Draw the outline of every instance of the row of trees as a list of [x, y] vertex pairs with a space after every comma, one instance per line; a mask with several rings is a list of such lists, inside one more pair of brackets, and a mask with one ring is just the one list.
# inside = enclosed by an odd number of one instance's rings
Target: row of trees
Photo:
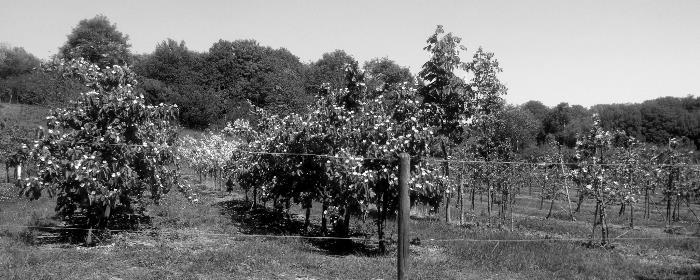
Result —
[[[180, 108], [179, 121], [185, 126], [195, 128], [220, 128], [226, 123], [241, 118], [250, 118], [248, 102], [277, 114], [302, 113], [313, 103], [317, 91], [323, 83], [328, 83], [332, 89], [345, 87], [345, 65], [360, 65], [352, 56], [341, 50], [325, 53], [317, 62], [303, 63], [285, 48], [275, 49], [261, 45], [254, 40], [218, 40], [205, 52], [190, 51], [185, 43], [167, 39], [158, 44], [151, 54], [135, 55], [131, 53], [127, 35], [122, 33], [105, 16], [99, 15], [93, 18], [81, 20], [69, 35], [65, 44], [59, 48], [58, 56], [65, 59], [82, 58], [101, 67], [125, 64], [132, 65], [142, 83], [138, 90], [149, 104], [178, 104]], [[499, 115], [513, 127], [526, 126], [519, 138], [512, 140], [522, 154], [539, 154], [537, 147], [547, 143], [547, 135], [553, 135], [557, 141], [572, 149], [575, 145], [576, 135], [588, 131], [592, 126], [591, 116], [595, 113], [600, 116], [603, 127], [610, 130], [623, 129], [642, 141], [663, 145], [670, 138], [684, 136], [690, 138], [696, 147], [700, 147], [700, 102], [700, 98], [677, 98], [667, 97], [638, 104], [622, 105], [597, 105], [590, 109], [577, 105], [562, 103], [550, 108], [537, 101], [530, 101], [519, 106], [514, 106], [506, 113]], [[32, 104], [60, 103], [75, 98], [78, 93], [86, 89], [80, 84], [43, 71], [31, 71], [41, 63], [37, 58], [18, 47], [0, 46], [0, 100]], [[376, 89], [387, 83], [426, 83], [423, 77], [414, 78], [410, 71], [387, 58], [376, 58], [362, 64], [368, 89]]]
[[[327, 234], [329, 220], [333, 221], [334, 234], [347, 235], [352, 215], [366, 216], [370, 210], [376, 211], [378, 237], [383, 240], [385, 219], [395, 210], [398, 166], [397, 155], [404, 151], [412, 155], [412, 201], [438, 206], [451, 198], [448, 176], [449, 163], [439, 165], [424, 159], [437, 157], [447, 160], [453, 159], [456, 147], [470, 139], [479, 139], [486, 145], [491, 145], [487, 138], [497, 130], [484, 131], [481, 137], [472, 132], [488, 127], [487, 123], [498, 123], [491, 117], [504, 107], [500, 97], [506, 90], [496, 77], [500, 69], [492, 54], [478, 49], [469, 62], [461, 62], [459, 38], [438, 28], [434, 35], [430, 37], [426, 49], [433, 55], [420, 74], [426, 85], [416, 89], [406, 82], [391, 79], [371, 89], [366, 82], [372, 72], [360, 70], [356, 63], [346, 63], [345, 68], [345, 86], [338, 89], [327, 83], [319, 88], [318, 95], [306, 114], [289, 113], [283, 116], [251, 104], [258, 121], [254, 122], [239, 121], [229, 124], [222, 132], [242, 141], [227, 164], [226, 173], [244, 189], [252, 192], [253, 204], [257, 204], [259, 197], [272, 200], [278, 205], [300, 204], [307, 209], [307, 219], [314, 201], [319, 202], [322, 208], [322, 234]], [[457, 70], [467, 71], [473, 79], [466, 81], [456, 75]], [[187, 155], [199, 148], [194, 145], [184, 145], [181, 149]]]
[[[599, 122], [592, 122], [591, 129], [577, 135], [574, 146], [579, 164], [567, 169], [563, 166], [565, 151], [560, 144], [567, 134], [545, 133], [546, 146], [531, 154], [523, 153], [540, 139], [536, 118], [530, 109], [506, 106], [502, 98], [507, 90], [497, 78], [501, 68], [493, 55], [479, 48], [468, 61], [462, 61], [460, 39], [438, 27], [424, 48], [432, 55], [418, 74], [421, 84], [416, 85], [408, 73], [388, 60], [375, 60], [362, 69], [354, 60], [343, 61], [343, 52], [332, 53], [311, 66], [316, 67], [302, 91], [287, 88], [282, 81], [299, 84], [294, 72], [294, 57], [285, 51], [262, 47], [253, 41], [218, 41], [208, 53], [190, 56], [184, 45], [169, 41], [162, 45], [163, 56], [143, 57], [135, 65], [158, 79], [146, 78], [143, 88], [135, 88], [137, 74], [122, 66], [99, 66], [83, 59], [60, 62], [48, 66], [52, 72], [79, 82], [91, 90], [67, 108], [53, 111], [48, 122], [48, 130], [34, 143], [23, 148], [27, 161], [32, 163], [31, 177], [22, 182], [26, 195], [37, 199], [44, 191], [59, 196], [57, 211], [69, 220], [84, 216], [88, 227], [105, 227], [112, 212], [135, 213], [142, 209], [144, 190], [155, 199], [178, 183], [175, 147], [181, 149], [181, 157], [203, 161], [189, 163], [194, 170], [223, 179], [227, 177], [253, 193], [253, 204], [260, 197], [274, 200], [276, 205], [299, 203], [309, 212], [314, 200], [323, 206], [322, 229], [325, 235], [329, 218], [333, 216], [335, 233], [347, 236], [351, 215], [376, 211], [378, 235], [382, 241], [384, 221], [396, 207], [397, 153], [406, 152], [412, 156], [412, 200], [449, 210], [456, 193], [461, 209], [472, 177], [472, 201], [477, 185], [485, 186], [490, 211], [495, 193], [501, 196], [501, 213], [505, 213], [518, 188], [521, 177], [506, 165], [484, 165], [477, 174], [469, 174], [452, 162], [456, 157], [486, 162], [521, 161], [541, 155], [560, 162], [561, 177], [580, 184], [579, 192], [596, 199], [601, 222], [605, 224], [605, 206], [619, 198], [621, 180], [605, 177], [613, 171], [608, 163], [608, 151], [624, 151], [625, 146], [614, 141], [618, 137], [604, 130]], [[202, 101], [203, 108], [213, 100], [235, 109], [222, 115], [239, 119], [222, 130], [227, 136], [209, 135], [203, 151], [200, 140], [177, 141], [172, 124], [178, 117], [177, 105], [150, 105], [159, 91], [177, 95], [171, 85], [187, 87], [198, 83], [192, 92], [207, 92]], [[276, 93], [292, 97], [296, 92], [316, 93], [303, 113], [273, 105]], [[567, 127], [567, 106], [543, 114], [552, 124], [549, 130]], [[342, 81], [331, 69], [342, 62]], [[182, 108], [184, 112], [210, 117], [210, 113]], [[252, 109], [252, 118], [239, 111], [241, 107]], [[672, 182], [679, 182], [680, 175], [668, 175]], [[623, 169], [621, 178], [635, 176]], [[555, 199], [559, 189], [546, 191]], [[444, 211], [446, 221], [451, 222], [450, 211]], [[196, 60], [193, 66], [178, 62]], [[241, 106], [227, 103], [237, 99]], [[566, 198], [571, 199], [565, 182]], [[226, 136], [236, 140], [227, 144]]]

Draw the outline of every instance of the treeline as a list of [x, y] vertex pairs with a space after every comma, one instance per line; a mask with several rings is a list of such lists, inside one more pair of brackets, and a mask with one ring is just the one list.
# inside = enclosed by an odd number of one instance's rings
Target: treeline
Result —
[[590, 110], [600, 115], [603, 126], [609, 129], [621, 129], [643, 141], [659, 144], [667, 144], [669, 139], [673, 137], [685, 136], [695, 145], [696, 149], [700, 149], [700, 97], [687, 96], [682, 98], [672, 97], [664, 97], [646, 101], [640, 104], [605, 104], [593, 106]]
[[80, 84], [68, 79], [64, 79], [54, 73], [50, 73], [36, 70], [40, 65], [42, 61], [21, 47], [13, 47], [6, 45], [0, 45], [0, 102], [42, 105], [64, 103], [68, 100], [74, 98], [77, 93], [85, 89]]
[[[207, 52], [195, 52], [188, 49], [184, 41], [178, 42], [168, 39], [157, 45], [153, 53], [137, 56], [133, 67], [136, 73], [142, 77], [142, 88], [147, 99], [153, 103], [177, 103], [180, 108], [180, 119], [183, 125], [195, 128], [207, 128], [212, 125], [220, 126], [240, 118], [247, 118], [249, 113], [248, 102], [277, 114], [302, 113], [314, 100], [319, 88], [326, 83], [332, 88], [340, 88], [345, 86], [345, 68], [350, 67], [358, 67], [359, 63], [352, 56], [341, 50], [325, 53], [318, 61], [307, 64], [301, 62], [299, 58], [284, 48], [275, 49], [261, 44], [254, 40], [219, 41], [214, 43]], [[368, 85], [377, 87], [386, 84], [414, 83], [415, 80], [407, 68], [400, 66], [388, 58], [376, 58], [363, 64], [363, 68], [368, 75]]]
[[[136, 89], [152, 104], [166, 103], [177, 104], [180, 109], [179, 120], [183, 126], [200, 129], [220, 127], [239, 118], [249, 118], [249, 103], [275, 114], [303, 113], [316, 99], [319, 88], [326, 84], [332, 88], [343, 88], [347, 85], [345, 69], [362, 68], [367, 89], [376, 89], [393, 85], [422, 83], [408, 69], [387, 58], [375, 58], [362, 64], [349, 54], [341, 50], [325, 53], [317, 62], [305, 63], [287, 49], [265, 46], [252, 39], [228, 41], [223, 39], [213, 43], [207, 51], [198, 52], [188, 49], [185, 42], [167, 39], [157, 44], [152, 53], [135, 55], [131, 53], [127, 35], [122, 34], [105, 16], [100, 15], [80, 21], [55, 57], [68, 59], [81, 57], [102, 67], [118, 64], [128, 64], [137, 73], [140, 85]], [[535, 148], [553, 139], [570, 148], [575, 146], [576, 136], [592, 128], [592, 114], [598, 114], [605, 129], [625, 131], [643, 141], [664, 145], [671, 137], [687, 137], [696, 149], [700, 149], [700, 98], [689, 96], [684, 98], [666, 97], [635, 104], [596, 105], [589, 109], [582, 106], [562, 103], [550, 108], [537, 101], [530, 101], [518, 106], [510, 106], [498, 115], [508, 123], [501, 137], [508, 137], [515, 148], [523, 153], [537, 153]], [[60, 103], [74, 98], [77, 93], [86, 90], [80, 84], [44, 71], [37, 71], [41, 61], [20, 47], [0, 46], [0, 101], [30, 104], [47, 104]]]
[[620, 130], [642, 141], [665, 146], [671, 138], [687, 138], [683, 141], [691, 148], [700, 149], [700, 97], [689, 96], [685, 97], [662, 97], [640, 103], [626, 104], [600, 104], [593, 106], [589, 109], [579, 105], [570, 105], [566, 103], [561, 103], [553, 107], [548, 107], [537, 101], [528, 101], [518, 107], [532, 114], [521, 117], [520, 123], [530, 117], [535, 118], [537, 131], [530, 135], [538, 145], [546, 143], [547, 137], [551, 137], [567, 147], [575, 147], [576, 135], [589, 130], [592, 126], [592, 115], [597, 114], [600, 118], [602, 127], [608, 130]]

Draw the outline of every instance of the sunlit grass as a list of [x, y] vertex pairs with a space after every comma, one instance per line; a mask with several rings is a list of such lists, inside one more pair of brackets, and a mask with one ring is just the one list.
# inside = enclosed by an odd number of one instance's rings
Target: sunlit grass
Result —
[[[395, 277], [395, 251], [396, 227], [392, 216], [387, 222], [388, 252], [384, 255], [369, 255], [360, 252], [340, 254], [332, 253], [314, 243], [300, 239], [261, 238], [240, 236], [244, 225], [218, 204], [232, 197], [221, 198], [221, 194], [213, 193], [194, 204], [179, 192], [173, 191], [163, 197], [159, 203], [148, 205], [147, 212], [152, 218], [149, 233], [122, 233], [113, 235], [111, 241], [103, 245], [89, 248], [64, 244], [30, 245], [11, 235], [0, 235], [0, 279], [31, 278], [53, 279], [76, 278], [167, 279], [295, 279], [299, 277], [322, 279], [390, 279]], [[498, 227], [494, 217], [490, 228], [477, 198], [477, 209], [468, 211], [468, 217], [479, 225], [462, 226], [444, 224], [442, 214], [410, 220], [411, 239], [419, 238], [421, 245], [412, 245], [409, 263], [411, 279], [646, 279], [696, 279], [700, 273], [698, 266], [700, 243], [692, 239], [631, 240], [617, 241], [615, 248], [587, 247], [583, 241], [558, 241], [564, 237], [586, 237], [591, 230], [587, 220], [572, 222], [558, 215], [545, 221], [546, 209], [539, 211], [539, 204], [522, 204], [515, 208], [514, 231], [509, 231], [509, 226]], [[53, 200], [47, 199], [31, 202], [20, 198], [0, 204], [0, 223], [30, 224], [40, 218], [53, 216]], [[660, 230], [632, 230], [616, 227], [610, 236], [644, 237], [669, 236]], [[360, 217], [353, 217], [355, 230], [373, 231], [376, 227], [371, 218], [363, 222]], [[312, 220], [318, 223], [320, 212], [314, 208]], [[296, 206], [293, 214], [303, 214], [303, 209]], [[455, 209], [453, 217], [457, 222], [459, 216]], [[521, 240], [513, 243], [499, 240]], [[10, 209], [19, 212], [11, 215]], [[553, 238], [544, 242], [538, 239]]]

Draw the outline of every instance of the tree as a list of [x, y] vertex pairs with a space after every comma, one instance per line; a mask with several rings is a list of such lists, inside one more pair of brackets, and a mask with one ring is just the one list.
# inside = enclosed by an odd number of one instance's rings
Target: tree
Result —
[[153, 53], [147, 55], [137, 63], [134, 64], [134, 71], [138, 74], [148, 78], [157, 80], [168, 85], [180, 84], [187, 85], [197, 84], [201, 83], [203, 73], [201, 73], [202, 62], [201, 55], [188, 49], [184, 41], [178, 42], [169, 38], [157, 44]]
[[15, 76], [28, 73], [40, 65], [40, 60], [33, 55], [27, 52], [21, 47], [12, 47], [2, 44], [0, 47], [0, 79], [6, 78], [11, 76]]
[[[460, 60], [459, 49], [466, 50], [460, 45], [461, 38], [454, 36], [450, 33], [442, 35], [444, 31], [441, 25], [438, 25], [435, 32], [427, 41], [428, 45], [423, 49], [431, 53], [431, 58], [423, 66], [418, 75], [426, 84], [418, 89], [418, 93], [422, 96], [426, 110], [432, 113], [428, 120], [430, 124], [436, 127], [437, 135], [440, 139], [441, 157], [447, 160], [451, 156], [450, 146], [463, 141], [463, 124], [470, 118], [473, 111], [470, 100], [474, 98], [474, 94], [468, 90], [465, 82], [455, 74], [455, 70], [462, 69], [467, 69], [467, 65]], [[449, 192], [446, 188], [444, 192], [445, 200], [445, 220], [449, 223], [451, 219], [449, 208]], [[444, 176], [449, 176], [449, 165], [447, 161], [443, 165]]]
[[543, 125], [545, 133], [554, 135], [556, 139], [559, 143], [571, 148], [575, 146], [577, 134], [586, 133], [591, 127], [590, 114], [587, 109], [579, 105], [570, 106], [568, 103], [562, 102], [550, 110], [543, 121]]
[[393, 87], [400, 86], [404, 83], [411, 86], [415, 83], [415, 79], [408, 68], [399, 66], [396, 62], [385, 57], [383, 58], [375, 58], [369, 61], [365, 62], [363, 68], [365, 72], [367, 87], [370, 91], [374, 90], [378, 90], [384, 87]]
[[257, 79], [260, 89], [259, 98], [261, 98], [262, 106], [274, 113], [283, 115], [293, 112], [300, 113], [305, 112], [307, 106], [313, 104], [313, 96], [305, 91], [304, 78], [304, 66], [295, 55], [286, 49], [282, 48], [276, 49], [267, 48], [262, 63], [268, 70], [261, 73]]
[[128, 36], [123, 34], [117, 30], [116, 24], [112, 24], [106, 16], [102, 15], [98, 15], [90, 19], [82, 19], [67, 37], [67, 41], [59, 50], [59, 56], [65, 59], [72, 59], [83, 58], [90, 62], [95, 64], [101, 68], [108, 66], [119, 65], [124, 65], [131, 62], [130, 44], [128, 42]]
[[536, 134], [537, 144], [542, 144], [546, 143], [545, 139], [546, 135], [543, 124], [546, 118], [549, 113], [550, 109], [539, 101], [532, 100], [520, 105], [521, 108], [530, 112], [536, 119], [539, 124], [539, 129]]
[[307, 75], [307, 90], [315, 94], [324, 83], [328, 83], [331, 89], [336, 89], [343, 88], [347, 85], [345, 69], [347, 65], [358, 65], [358, 63], [353, 57], [342, 50], [336, 50], [329, 53], [324, 53], [320, 59], [310, 65]]
[[[412, 196], [428, 202], [441, 194], [435, 189], [444, 189], [445, 178], [436, 173], [430, 163], [421, 161], [428, 153], [433, 133], [430, 127], [421, 121], [425, 119], [416, 91], [410, 88], [391, 89], [391, 93], [383, 92], [372, 98], [367, 98], [367, 88], [363, 86], [363, 75], [356, 66], [347, 65], [346, 70], [347, 87], [343, 89], [331, 89], [327, 84], [307, 114], [290, 114], [283, 117], [272, 114], [263, 109], [255, 109], [261, 116], [253, 130], [247, 122], [238, 121], [229, 126], [225, 130], [246, 141], [245, 149], [270, 153], [333, 155], [329, 157], [234, 153], [231, 166], [240, 185], [247, 190], [252, 188], [254, 206], [258, 196], [276, 201], [287, 201], [287, 208], [292, 199], [307, 209], [307, 223], [313, 200], [320, 202], [322, 209], [321, 234], [327, 234], [329, 219], [336, 235], [347, 236], [351, 213], [366, 216], [371, 203], [377, 208], [377, 230], [380, 241], [380, 248], [384, 249], [384, 227], [386, 219], [397, 207], [398, 164], [397, 155], [403, 151], [412, 155], [413, 184]], [[388, 96], [399, 97], [387, 102]]]
[[125, 219], [127, 214], [140, 214], [144, 210], [146, 190], [155, 201], [172, 186], [178, 185], [178, 175], [173, 146], [177, 134], [171, 122], [177, 118], [177, 106], [154, 106], [146, 105], [143, 97], [135, 94], [132, 87], [136, 85], [135, 74], [126, 67], [116, 66], [110, 69], [102, 69], [81, 59], [49, 65], [49, 70], [60, 72], [64, 75], [80, 79], [93, 91], [82, 94], [70, 107], [53, 110], [47, 118], [47, 130], [32, 144], [25, 146], [26, 153], [36, 166], [36, 172], [24, 181], [22, 193], [32, 199], [37, 199], [44, 193], [57, 196], [56, 209], [58, 216], [76, 226], [102, 229], [118, 218]]
[[[311, 102], [311, 98], [304, 90], [303, 65], [298, 58], [285, 49], [274, 49], [264, 46], [253, 40], [242, 40], [230, 41], [220, 40], [213, 45], [206, 56], [203, 72], [206, 79], [205, 83], [206, 87], [219, 93], [226, 101], [227, 107], [234, 108], [238, 107], [241, 102], [246, 100], [250, 101], [253, 105], [269, 109], [276, 113], [300, 112]], [[236, 109], [230, 109], [229, 114]]]
[[[452, 146], [459, 145], [465, 138], [465, 129], [470, 122], [484, 122], [502, 107], [503, 101], [500, 95], [506, 94], [507, 88], [498, 80], [497, 73], [501, 72], [498, 61], [494, 57], [493, 53], [489, 53], [480, 48], [476, 51], [469, 63], [463, 63], [459, 55], [460, 50], [467, 50], [460, 44], [461, 38], [454, 36], [450, 33], [445, 34], [442, 26], [438, 25], [436, 31], [427, 41], [428, 45], [423, 49], [431, 53], [431, 58], [423, 66], [418, 76], [426, 83], [417, 90], [419, 94], [423, 99], [424, 108], [429, 112], [427, 122], [435, 127], [440, 143], [441, 157], [446, 160], [450, 158]], [[456, 70], [462, 70], [473, 75], [469, 83], [457, 76]], [[445, 189], [445, 207], [449, 210], [449, 191]], [[444, 175], [449, 177], [449, 166], [446, 161], [443, 165]], [[450, 221], [450, 211], [446, 211], [446, 221]]]
[[639, 104], [603, 104], [594, 106], [590, 109], [600, 115], [602, 125], [607, 129], [620, 129], [641, 140], [659, 145], [665, 145], [670, 138], [688, 137], [694, 142], [696, 150], [700, 148], [700, 116], [700, 97], [687, 96], [682, 98], [676, 97], [664, 97], [646, 101]]
[[544, 120], [547, 115], [549, 111], [549, 108], [539, 101], [531, 100], [519, 106], [524, 109], [529, 111], [541, 122]]
[[536, 145], [537, 134], [541, 129], [541, 124], [531, 112], [520, 107], [506, 106], [505, 108], [497, 113], [496, 117], [502, 121], [503, 125], [503, 129], [496, 131], [497, 140], [506, 143], [511, 146], [513, 151], [519, 152]]

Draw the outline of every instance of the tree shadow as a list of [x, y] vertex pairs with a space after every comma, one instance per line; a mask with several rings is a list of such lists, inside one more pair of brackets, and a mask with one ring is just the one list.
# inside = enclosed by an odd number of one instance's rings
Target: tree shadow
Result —
[[309, 238], [301, 238], [316, 248], [329, 255], [356, 255], [371, 256], [381, 254], [377, 242], [371, 241], [367, 235], [363, 233], [355, 231], [351, 231], [349, 235], [352, 239], [333, 239], [333, 237], [341, 237], [331, 231], [324, 238], [319, 221], [311, 219], [308, 230], [304, 226], [305, 220], [304, 216], [296, 214], [291, 214], [288, 216], [285, 212], [266, 207], [259, 205], [253, 208], [251, 203], [240, 200], [231, 200], [214, 204], [220, 207], [222, 215], [229, 217], [235, 226], [237, 226], [243, 234], [275, 236], [292, 236], [307, 237]]
[[0, 233], [0, 235], [11, 237], [23, 243], [31, 245], [54, 244], [64, 244], [94, 246], [109, 242], [113, 234], [122, 231], [133, 231], [140, 230], [142, 225], [148, 227], [151, 223], [151, 218], [145, 215], [125, 214], [118, 213], [111, 217], [107, 225], [104, 229], [92, 228], [85, 226], [87, 218], [83, 215], [76, 215], [69, 221], [63, 221], [57, 216], [42, 218], [32, 216], [28, 224], [21, 231], [13, 232], [7, 231]]

